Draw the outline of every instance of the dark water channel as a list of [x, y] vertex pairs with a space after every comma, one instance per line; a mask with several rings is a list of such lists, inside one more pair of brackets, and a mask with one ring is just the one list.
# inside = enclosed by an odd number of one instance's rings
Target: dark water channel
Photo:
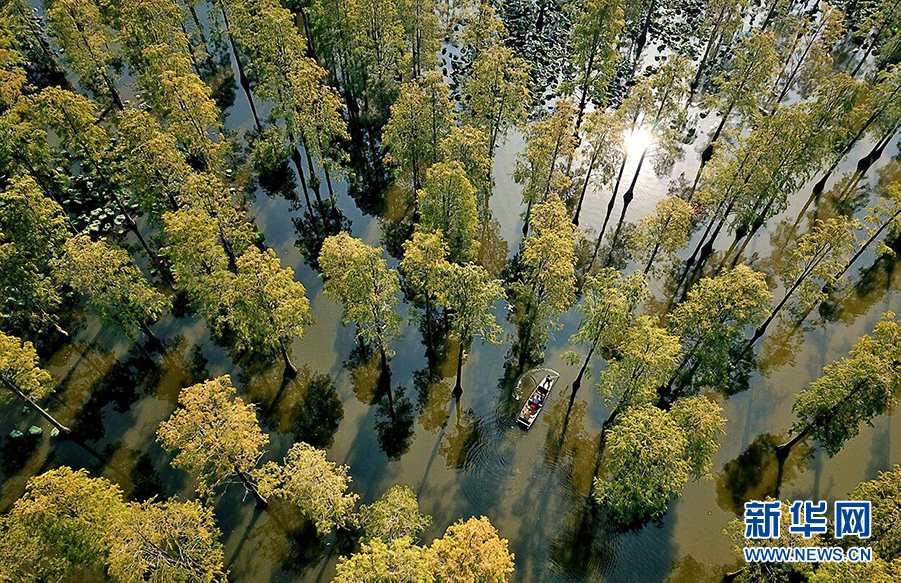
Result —
[[[428, 542], [460, 517], [487, 515], [516, 554], [516, 580], [616, 581], [673, 579], [691, 581], [733, 570], [737, 564], [721, 531], [747, 499], [773, 493], [777, 463], [769, 444], [780, 441], [792, 421], [793, 395], [819, 375], [823, 365], [846, 354], [858, 337], [870, 331], [884, 310], [901, 309], [896, 263], [866, 253], [848, 273], [828, 319], [814, 312], [801, 328], [774, 325], [758, 350], [765, 373], [754, 373], [748, 389], [721, 402], [728, 420], [713, 467], [714, 479], [688, 485], [662, 520], [628, 532], [615, 532], [588, 505], [589, 488], [596, 467], [599, 426], [608, 413], [590, 383], [584, 383], [567, 418], [569, 386], [577, 371], [560, 357], [579, 320], [575, 309], [565, 315], [563, 330], [552, 333], [543, 365], [562, 374], [550, 402], [530, 432], [515, 427], [513, 417], [523, 398], [504, 365], [516, 363], [509, 351], [515, 331], [500, 303], [497, 314], [509, 337], [500, 347], [475, 342], [463, 368], [464, 395], [457, 407], [451, 397], [457, 349], [448, 345], [436, 378], [429, 378], [423, 335], [408, 317], [390, 365], [393, 407], [376, 389], [380, 361], [357, 347], [351, 328], [341, 326], [339, 305], [322, 294], [322, 282], [302, 252], [309, 234], [302, 203], [258, 188], [250, 195], [250, 210], [267, 243], [306, 286], [316, 321], [290, 348], [301, 374], [283, 385], [283, 362], [246, 359], [215, 343], [202, 319], [172, 311], [153, 328], [167, 345], [166, 355], [150, 359], [131, 343], [108, 332], [89, 314], [75, 314], [83, 324], [69, 343], [44, 360], [60, 386], [49, 407], [74, 428], [96, 456], [71, 441], [54, 441], [39, 418], [9, 406], [0, 420], [0, 509], [5, 510], [21, 494], [27, 478], [63, 463], [115, 480], [131, 498], [195, 496], [190, 477], [169, 467], [169, 457], [154, 440], [157, 426], [173, 412], [180, 388], [221, 374], [230, 374], [243, 397], [259, 406], [260, 418], [271, 439], [269, 459], [279, 459], [294, 441], [303, 439], [328, 450], [330, 458], [349, 465], [355, 491], [369, 504], [393, 484], [410, 484], [435, 523], [423, 538]], [[318, 539], [312, 526], [279, 504], [260, 513], [235, 485], [216, 498], [216, 516], [223, 535], [230, 578], [235, 581], [328, 581], [347, 541], [335, 536]], [[833, 458], [799, 446], [787, 463], [781, 494], [786, 499], [840, 499], [850, 488], [901, 461], [901, 418], [885, 416], [865, 428]], [[484, 245], [496, 274], [516, 252], [522, 234], [520, 190], [509, 177], [522, 138], [514, 133], [499, 151], [494, 171], [497, 182], [490, 205], [495, 220]], [[338, 184], [338, 204], [352, 234], [372, 245], [393, 246], [406, 202], [402, 186], [393, 186], [373, 200], [364, 185], [355, 199]], [[757, 269], [766, 264], [774, 238], [792, 224], [817, 178], [792, 196], [792, 205], [755, 238], [745, 255]], [[646, 165], [625, 221], [636, 221], [665, 196], [671, 178], [658, 179]], [[860, 197], [873, 196], [875, 185], [900, 175], [897, 137], [859, 183]], [[253, 125], [245, 95], [235, 86], [234, 104], [227, 110], [227, 126], [239, 144]], [[604, 216], [610, 193], [590, 191], [580, 220], [591, 241]], [[694, 176], [703, 138], [689, 144], [671, 176]], [[861, 142], [826, 188], [825, 198], [872, 146]], [[13, 428], [26, 432], [32, 424], [45, 428], [41, 437], [8, 438]], [[667, 302], [661, 282], [655, 281], [652, 309]], [[402, 315], [411, 316], [409, 305], [401, 304]], [[721, 236], [718, 249], [732, 242]], [[716, 120], [702, 120], [703, 131]]]

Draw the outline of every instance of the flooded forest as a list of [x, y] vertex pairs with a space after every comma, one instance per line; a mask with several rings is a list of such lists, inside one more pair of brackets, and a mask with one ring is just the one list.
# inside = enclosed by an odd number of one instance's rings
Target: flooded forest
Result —
[[[0, 581], [244, 582], [765, 581], [901, 581], [901, 420], [893, 413], [901, 392], [901, 153], [901, 2], [895, 0], [216, 0], [0, 0]], [[744, 503], [765, 500], [872, 500], [873, 534], [865, 541], [830, 531], [806, 538], [784, 532], [772, 546], [868, 545], [875, 553], [871, 563], [745, 563]]]

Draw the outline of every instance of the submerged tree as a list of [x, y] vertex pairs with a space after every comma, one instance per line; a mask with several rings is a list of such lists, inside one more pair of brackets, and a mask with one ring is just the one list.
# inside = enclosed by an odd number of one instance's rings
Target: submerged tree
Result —
[[216, 524], [213, 510], [197, 501], [179, 502], [170, 501], [164, 502], [149, 501], [142, 503], [130, 503], [116, 519], [109, 559], [109, 573], [116, 580], [125, 583], [138, 583], [142, 581], [195, 581], [199, 583], [211, 583], [225, 581], [223, 544], [219, 541], [221, 534]]
[[120, 488], [104, 478], [90, 478], [85, 470], [74, 470], [64, 466], [32, 478], [28, 481], [24, 495], [15, 502], [9, 514], [0, 517], [0, 571], [14, 579], [23, 580], [61, 580], [84, 568], [101, 573], [106, 566], [111, 547], [116, 540], [116, 523], [124, 508]]
[[349, 520], [355, 503], [358, 498], [356, 494], [347, 492], [351, 479], [348, 475], [348, 467], [329, 461], [325, 452], [303, 442], [297, 442], [289, 449], [282, 464], [269, 462], [252, 473], [258, 481], [261, 494], [268, 498], [282, 498], [297, 506], [301, 512], [315, 523], [317, 531], [324, 534], [335, 528], [343, 527]]
[[822, 376], [797, 395], [793, 407], [798, 420], [792, 427], [793, 438], [778, 449], [780, 455], [785, 456], [792, 447], [809, 436], [814, 438], [830, 456], [837, 454], [846, 442], [858, 434], [861, 423], [872, 424], [873, 418], [891, 409], [896, 402], [901, 386], [901, 324], [893, 312], [887, 312], [877, 324], [872, 334], [860, 338], [848, 356], [824, 367]]
[[579, 234], [577, 228], [572, 223], [564, 203], [557, 196], [551, 196], [547, 201], [536, 206], [530, 216], [532, 233], [524, 239], [520, 263], [520, 277], [510, 285], [510, 291], [517, 304], [516, 318], [521, 328], [521, 339], [520, 366], [524, 365], [528, 354], [534, 345], [542, 345], [550, 328], [557, 326], [557, 318], [571, 306], [575, 299], [575, 274], [576, 250]]
[[394, 485], [388, 489], [379, 500], [370, 505], [361, 506], [359, 522], [365, 533], [364, 541], [382, 540], [386, 543], [400, 539], [407, 538], [415, 541], [419, 534], [432, 525], [432, 516], [421, 513], [416, 495], [410, 487], [406, 486]]
[[677, 307], [670, 316], [670, 328], [681, 340], [683, 347], [683, 356], [676, 373], [664, 389], [662, 396], [669, 400], [671, 387], [677, 382], [676, 397], [680, 394], [689, 383], [693, 383], [695, 387], [706, 386], [721, 388], [726, 386], [727, 380], [733, 369], [732, 360], [733, 354], [744, 339], [746, 326], [759, 324], [766, 317], [766, 309], [772, 299], [763, 274], [740, 265], [715, 277], [703, 279], [688, 292], [688, 299]]
[[575, 171], [579, 178], [575, 183], [581, 187], [573, 219], [574, 224], [578, 226], [581, 211], [589, 186], [604, 187], [608, 185], [615, 175], [617, 163], [624, 157], [624, 145], [623, 141], [625, 129], [621, 113], [604, 110], [595, 110], [588, 114], [582, 130], [584, 142], [581, 152], [587, 160], [587, 164]]
[[640, 220], [635, 234], [628, 243], [633, 256], [639, 261], [645, 263], [644, 273], [648, 275], [651, 271], [658, 253], [662, 251], [667, 261], [675, 261], [677, 257], [677, 252], [687, 244], [689, 239], [695, 212], [693, 207], [679, 196], [669, 196], [656, 204], [653, 212]]
[[424, 318], [426, 326], [426, 343], [430, 351], [434, 349], [433, 313], [440, 290], [449, 268], [447, 259], [448, 249], [440, 231], [430, 233], [415, 231], [410, 239], [404, 242], [404, 256], [399, 268], [403, 277], [405, 289], [410, 289], [422, 303], [425, 311]]
[[578, 103], [574, 129], [578, 131], [581, 126], [587, 103], [605, 104], [607, 87], [614, 76], [619, 54], [617, 48], [618, 38], [624, 26], [623, 9], [620, 3], [607, 0], [591, 0], [580, 5], [570, 38], [570, 50], [568, 63], [575, 71], [573, 79], [563, 88], [569, 92], [578, 91]]
[[525, 151], [518, 155], [512, 175], [515, 181], [523, 186], [522, 197], [527, 206], [524, 233], [527, 233], [529, 214], [534, 204], [545, 201], [552, 193], [565, 199], [572, 183], [566, 163], [573, 157], [576, 144], [573, 117], [576, 112], [568, 100], [562, 99], [557, 103], [554, 111], [528, 125], [524, 132], [526, 143]]
[[476, 259], [480, 243], [476, 238], [478, 215], [475, 189], [469, 181], [463, 165], [456, 161], [437, 163], [428, 169], [425, 187], [417, 193], [418, 209], [420, 216], [417, 228], [427, 232], [440, 231], [447, 242], [449, 251], [449, 260], [461, 264]]
[[288, 345], [294, 337], [302, 337], [307, 326], [312, 323], [309, 301], [306, 297], [306, 290], [303, 284], [294, 280], [294, 271], [290, 268], [282, 268], [276, 255], [270, 248], [263, 252], [252, 245], [237, 261], [237, 272], [224, 298], [227, 321], [230, 329], [234, 332], [237, 345], [244, 350], [258, 351], [279, 350], [284, 360], [287, 375], [294, 377], [297, 371], [288, 354]]
[[95, 92], [108, 94], [113, 104], [119, 109], [123, 109], [123, 104], [117, 90], [111, 72], [116, 55], [112, 49], [113, 41], [108, 29], [103, 22], [97, 5], [92, 0], [54, 0], [48, 3], [47, 13], [50, 23], [51, 32], [63, 48], [66, 61], [76, 73], [83, 85]]
[[[580, 389], [582, 379], [587, 373], [590, 377], [591, 359], [597, 349], [616, 350], [621, 345], [627, 332], [634, 323], [634, 310], [650, 295], [645, 278], [641, 273], [634, 274], [624, 279], [618, 270], [611, 268], [603, 268], [595, 275], [587, 276], [583, 285], [581, 301], [578, 306], [581, 316], [578, 331], [569, 338], [570, 344], [582, 344], [588, 346], [588, 351], [582, 362], [579, 372], [573, 383], [573, 395]], [[580, 359], [574, 352], [567, 355], [568, 360], [574, 363]]]
[[430, 583], [435, 581], [434, 570], [434, 559], [429, 549], [415, 545], [408, 536], [386, 541], [375, 539], [362, 543], [360, 550], [349, 557], [340, 557], [336, 566], [335, 583], [387, 583], [395, 581], [405, 581], [419, 583]]
[[118, 327], [133, 341], [142, 332], [152, 340], [156, 338], [148, 326], [156, 321], [169, 304], [169, 300], [151, 286], [126, 252], [101, 241], [91, 241], [86, 235], [77, 235], [67, 240], [62, 254], [54, 263], [54, 273], [57, 278], [88, 298], [88, 304], [104, 323]]
[[352, 323], [357, 327], [356, 335], [359, 340], [374, 343], [379, 351], [385, 366], [390, 355], [389, 343], [399, 334], [399, 317], [394, 310], [398, 302], [399, 277], [396, 271], [388, 268], [385, 260], [381, 257], [383, 249], [370, 247], [360, 240], [352, 237], [345, 232], [325, 238], [319, 257], [325, 293], [343, 304], [342, 320], [345, 324]]
[[179, 395], [179, 408], [158, 428], [157, 437], [165, 450], [176, 453], [171, 465], [195, 474], [198, 478], [197, 489], [202, 496], [209, 497], [217, 486], [237, 478], [262, 507], [268, 503], [251, 477], [270, 439], [259, 427], [254, 407], [235, 396], [236, 390], [227, 374], [183, 389]]
[[69, 428], [63, 425], [37, 403], [42, 400], [52, 392], [53, 384], [50, 374], [45, 370], [39, 367], [37, 354], [32, 343], [5, 334], [0, 331], [0, 382], [5, 390], [0, 393], [0, 403], [7, 404], [9, 391], [35, 410], [58, 430], [64, 433], [69, 433]]
[[499, 537], [497, 531], [487, 518], [483, 516], [477, 519], [473, 517], [466, 521], [461, 520], [448, 527], [443, 537], [434, 540], [429, 550], [435, 559], [434, 574], [440, 580], [474, 583], [478, 581], [507, 581], [514, 568], [514, 555], [508, 551], [508, 541]]
[[505, 297], [501, 283], [491, 278], [483, 267], [471, 263], [464, 265], [452, 264], [445, 276], [438, 297], [438, 302], [449, 314], [451, 331], [457, 337], [459, 347], [454, 395], [459, 398], [462, 394], [461, 375], [465, 346], [472, 342], [473, 336], [479, 336], [486, 342], [496, 344], [500, 342], [501, 327], [496, 323], [494, 312], [494, 304]]

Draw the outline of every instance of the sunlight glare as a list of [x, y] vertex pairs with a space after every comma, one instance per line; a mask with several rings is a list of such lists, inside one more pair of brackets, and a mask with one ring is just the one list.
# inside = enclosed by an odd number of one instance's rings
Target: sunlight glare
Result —
[[625, 136], [624, 141], [625, 146], [628, 156], [640, 156], [643, 150], [651, 144], [653, 140], [651, 133], [646, 128], [638, 128], [633, 132]]

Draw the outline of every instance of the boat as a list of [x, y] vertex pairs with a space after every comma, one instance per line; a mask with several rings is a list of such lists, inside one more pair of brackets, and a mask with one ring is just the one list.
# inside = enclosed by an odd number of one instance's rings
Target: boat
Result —
[[547, 374], [541, 382], [536, 387], [531, 394], [529, 398], [523, 406], [517, 418], [517, 423], [523, 428], [528, 429], [532, 426], [547, 401], [551, 390], [559, 377], [559, 375], [553, 374]]

